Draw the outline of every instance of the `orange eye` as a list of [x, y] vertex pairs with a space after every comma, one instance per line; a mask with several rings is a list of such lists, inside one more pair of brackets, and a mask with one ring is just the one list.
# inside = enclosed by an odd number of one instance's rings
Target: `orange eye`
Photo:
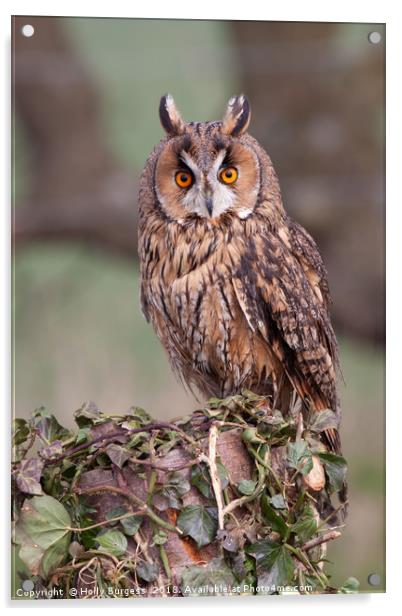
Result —
[[238, 176], [238, 172], [236, 168], [232, 166], [225, 168], [221, 170], [219, 174], [219, 178], [223, 183], [227, 184], [231, 184], [235, 182], [237, 180]]
[[192, 174], [186, 171], [178, 171], [175, 176], [175, 180], [177, 184], [177, 185], [183, 188], [187, 188], [191, 186], [193, 182], [193, 178]]

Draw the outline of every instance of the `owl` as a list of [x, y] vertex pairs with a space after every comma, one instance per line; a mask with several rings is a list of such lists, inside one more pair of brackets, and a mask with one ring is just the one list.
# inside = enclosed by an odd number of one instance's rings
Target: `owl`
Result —
[[[246, 389], [268, 397], [273, 407], [287, 413], [292, 399], [296, 398], [316, 411], [332, 408], [339, 421], [340, 413], [336, 385], [338, 358], [337, 342], [330, 318], [330, 296], [325, 266], [315, 243], [307, 232], [284, 211], [278, 180], [271, 161], [263, 147], [247, 132], [250, 121], [250, 106], [244, 94], [231, 98], [221, 121], [203, 122], [185, 122], [170, 94], [161, 97], [159, 111], [160, 120], [166, 135], [156, 146], [147, 161], [140, 180], [139, 201], [139, 246], [142, 312], [153, 327], [167, 353], [173, 370], [185, 384], [200, 391], [203, 395], [223, 398]], [[330, 428], [323, 434], [328, 448], [336, 453], [341, 450], [337, 428]]]

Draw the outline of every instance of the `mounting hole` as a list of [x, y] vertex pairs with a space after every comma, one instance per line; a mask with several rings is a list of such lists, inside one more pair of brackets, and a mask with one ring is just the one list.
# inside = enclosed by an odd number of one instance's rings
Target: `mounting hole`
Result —
[[21, 29], [23, 36], [29, 38], [33, 36], [35, 31], [34, 27], [30, 24], [25, 24]]
[[369, 33], [368, 38], [369, 42], [373, 44], [378, 44], [381, 42], [382, 38], [381, 34], [378, 32], [374, 31]]
[[379, 586], [381, 582], [381, 578], [379, 574], [377, 573], [373, 573], [368, 576], [368, 583], [372, 586]]

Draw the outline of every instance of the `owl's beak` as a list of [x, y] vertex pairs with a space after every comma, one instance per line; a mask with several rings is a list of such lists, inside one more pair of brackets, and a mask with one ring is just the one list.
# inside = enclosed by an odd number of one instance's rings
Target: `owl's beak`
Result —
[[210, 216], [212, 216], [213, 208], [213, 202], [212, 198], [208, 196], [207, 198], [206, 196], [205, 202], [206, 208]]

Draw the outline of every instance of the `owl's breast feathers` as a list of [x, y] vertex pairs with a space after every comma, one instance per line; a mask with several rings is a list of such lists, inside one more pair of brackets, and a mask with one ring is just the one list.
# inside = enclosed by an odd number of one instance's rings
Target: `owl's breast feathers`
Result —
[[[288, 405], [293, 387], [302, 399], [309, 399], [317, 411], [330, 407], [339, 417], [339, 407], [336, 390], [337, 345], [329, 314], [330, 299], [325, 268], [315, 243], [305, 230], [285, 214], [281, 214], [273, 226], [263, 216], [256, 213], [247, 220], [226, 217], [217, 225], [200, 221], [186, 226], [150, 217], [140, 235], [141, 279], [141, 301], [144, 314], [152, 323], [168, 354], [173, 367], [187, 385], [193, 384], [207, 395], [226, 396], [246, 388], [272, 396], [278, 407]], [[325, 433], [330, 446], [335, 452], [340, 449], [338, 433], [333, 429]]]

